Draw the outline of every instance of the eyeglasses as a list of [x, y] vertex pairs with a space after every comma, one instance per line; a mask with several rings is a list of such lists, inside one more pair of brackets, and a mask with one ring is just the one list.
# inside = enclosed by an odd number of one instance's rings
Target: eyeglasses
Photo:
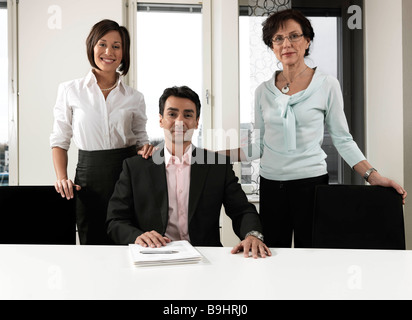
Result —
[[273, 39], [272, 40], [273, 43], [277, 45], [281, 45], [284, 43], [285, 39], [288, 39], [290, 43], [291, 42], [297, 42], [305, 35], [303, 34], [292, 34], [290, 35], [285, 37], [280, 35], [277, 36]]

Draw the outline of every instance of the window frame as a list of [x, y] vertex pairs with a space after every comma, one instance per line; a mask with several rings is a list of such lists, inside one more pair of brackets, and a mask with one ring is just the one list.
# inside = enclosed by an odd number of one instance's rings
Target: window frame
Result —
[[137, 5], [146, 3], [164, 5], [202, 5], [202, 10], [203, 54], [202, 60], [203, 62], [203, 85], [202, 92], [198, 93], [201, 99], [202, 107], [202, 134], [203, 148], [212, 149], [212, 142], [207, 132], [212, 129], [212, 54], [211, 50], [212, 34], [212, 17], [211, 19], [212, 0], [205, 0], [201, 1], [191, 0], [126, 0], [125, 12], [126, 24], [129, 31], [131, 39], [131, 59], [129, 72], [126, 80], [131, 87], [137, 89], [137, 43], [136, 39], [137, 29]]
[[[4, 185], [8, 185], [9, 183], [9, 175], [8, 171], [7, 173], [0, 171], [0, 187]], [[6, 10], [6, 14], [8, 13], [7, 8], [7, 3], [6, 1], [2, 1], [0, 0], [0, 11], [5, 10]], [[5, 159], [8, 154], [8, 150], [6, 154], [6, 149], [4, 153]], [[8, 127], [8, 116], [7, 118], [7, 129]], [[6, 142], [8, 147], [8, 136]], [[9, 83], [9, 79], [7, 79], [7, 83]], [[5, 160], [5, 165], [7, 165], [7, 163]], [[8, 39], [8, 34], [6, 38]], [[7, 96], [8, 94], [8, 89], [7, 91]], [[8, 27], [7, 25], [7, 29], [8, 31]], [[8, 105], [7, 108], [8, 110]], [[8, 53], [7, 54], [8, 56]]]
[[[292, 0], [292, 8], [302, 11], [305, 15], [316, 16], [324, 16], [333, 15], [338, 16], [338, 43], [340, 43], [338, 65], [338, 78], [342, 86], [345, 113], [351, 134], [362, 152], [365, 153], [366, 148], [365, 125], [365, 91], [364, 58], [364, 35], [362, 30], [350, 30], [346, 24], [350, 17], [348, 13], [348, 8], [353, 5], [357, 5], [362, 8], [362, 12], [364, 12], [364, 0], [337, 0], [333, 1], [323, 0]], [[339, 155], [339, 184], [345, 184], [364, 185], [363, 179], [346, 164]]]
[[[343, 95], [345, 112], [350, 132], [361, 150], [364, 154], [366, 148], [365, 143], [366, 139], [365, 134], [365, 100], [364, 67], [364, 35], [362, 30], [350, 30], [346, 24], [350, 17], [348, 13], [348, 8], [353, 5], [357, 5], [364, 9], [364, 0], [291, 0], [292, 8], [299, 10], [307, 16], [318, 17], [325, 17], [332, 16], [337, 17], [338, 43], [338, 79], [341, 84]], [[338, 154], [338, 184], [348, 184], [363, 185], [364, 181], [359, 175], [354, 172]], [[239, 0], [239, 4], [245, 4], [248, 0]]]
[[[363, 10], [364, 6], [364, 0], [338, 0], [334, 1], [326, 0], [292, 0], [292, 7], [301, 10], [306, 14], [320, 16], [324, 15], [339, 14], [338, 20], [341, 37], [340, 60], [339, 77], [342, 84], [345, 107], [345, 112], [350, 130], [360, 149], [365, 153], [365, 111], [364, 102], [365, 98], [364, 87], [364, 43], [362, 30], [351, 30], [345, 26], [350, 16], [347, 11], [351, 5], [359, 5]], [[216, 72], [217, 63], [212, 64], [212, 55], [224, 49], [216, 47], [216, 39], [212, 39], [212, 33], [223, 32], [228, 28], [237, 28], [232, 20], [228, 22], [218, 26], [220, 17], [216, 16], [212, 17], [212, 14], [220, 14], [216, 10], [220, 9], [221, 4], [213, 2], [213, 0], [203, 0], [202, 4], [204, 48], [203, 52], [204, 84], [201, 96], [202, 100], [203, 130], [203, 140], [205, 148], [214, 149], [218, 147], [211, 137], [205, 133], [210, 129], [220, 129], [214, 126], [227, 126], [228, 122], [221, 123], [220, 117], [224, 116], [226, 111], [220, 110], [222, 106], [219, 102], [222, 98], [218, 81], [211, 81], [217, 77]], [[137, 4], [143, 3], [174, 4], [199, 4], [199, 1], [189, 0], [126, 0], [126, 22], [132, 37], [132, 56], [131, 67], [128, 78], [129, 85], [136, 87], [137, 72], [136, 67], [136, 40], [135, 42]], [[339, 182], [345, 184], [364, 184], [363, 180], [341, 159]], [[228, 6], [233, 8], [236, 2], [238, 7], [241, 0], [233, 0]], [[238, 115], [238, 110], [232, 110], [234, 115]], [[241, 128], [233, 128], [239, 131]]]
[[19, 174], [18, 151], [18, 94], [19, 90], [18, 81], [18, 33], [17, 29], [18, 5], [18, 0], [0, 1], [1, 10], [6, 9], [7, 13], [8, 24], [7, 29], [8, 37], [8, 138], [9, 170], [9, 177], [8, 186], [19, 185]]

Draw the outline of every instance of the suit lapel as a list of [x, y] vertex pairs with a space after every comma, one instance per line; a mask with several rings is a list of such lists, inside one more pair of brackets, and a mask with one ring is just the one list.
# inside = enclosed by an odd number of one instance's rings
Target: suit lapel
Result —
[[[188, 219], [188, 223], [190, 224], [192, 218], [196, 210], [198, 203], [203, 191], [205, 182], [208, 174], [209, 169], [209, 165], [204, 165], [194, 162], [191, 166], [191, 175], [189, 196]], [[196, 158], [196, 152], [205, 152], [201, 149], [195, 148], [193, 152], [192, 156]], [[193, 162], [193, 157], [192, 160]]]
[[[163, 226], [163, 231], [165, 233], [168, 222], [168, 194], [166, 176], [166, 172], [164, 160], [162, 164], [153, 164], [149, 169], [150, 174], [154, 192], [154, 196], [158, 199], [158, 203], [161, 215]], [[163, 153], [164, 157], [164, 149], [159, 152]]]

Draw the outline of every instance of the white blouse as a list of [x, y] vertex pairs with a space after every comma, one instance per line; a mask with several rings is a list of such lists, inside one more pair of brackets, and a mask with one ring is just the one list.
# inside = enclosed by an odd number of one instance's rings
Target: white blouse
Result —
[[59, 85], [57, 100], [54, 109], [54, 120], [53, 131], [50, 137], [50, 147], [59, 147], [65, 150], [69, 150], [71, 138], [79, 150], [92, 151], [125, 148], [133, 145], [141, 146], [149, 142], [146, 130], [146, 108], [143, 95], [139, 92], [124, 84], [120, 76], [118, 86], [110, 92], [106, 100], [98, 85], [94, 74], [91, 70], [85, 78], [69, 81]]

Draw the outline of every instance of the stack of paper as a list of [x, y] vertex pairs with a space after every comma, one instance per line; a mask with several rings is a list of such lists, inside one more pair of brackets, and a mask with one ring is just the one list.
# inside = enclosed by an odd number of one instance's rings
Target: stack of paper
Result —
[[143, 247], [137, 244], [129, 244], [130, 249], [132, 258], [134, 265], [139, 266], [154, 266], [174, 264], [196, 263], [202, 260], [202, 255], [187, 241], [174, 241], [161, 248], [151, 248]]

